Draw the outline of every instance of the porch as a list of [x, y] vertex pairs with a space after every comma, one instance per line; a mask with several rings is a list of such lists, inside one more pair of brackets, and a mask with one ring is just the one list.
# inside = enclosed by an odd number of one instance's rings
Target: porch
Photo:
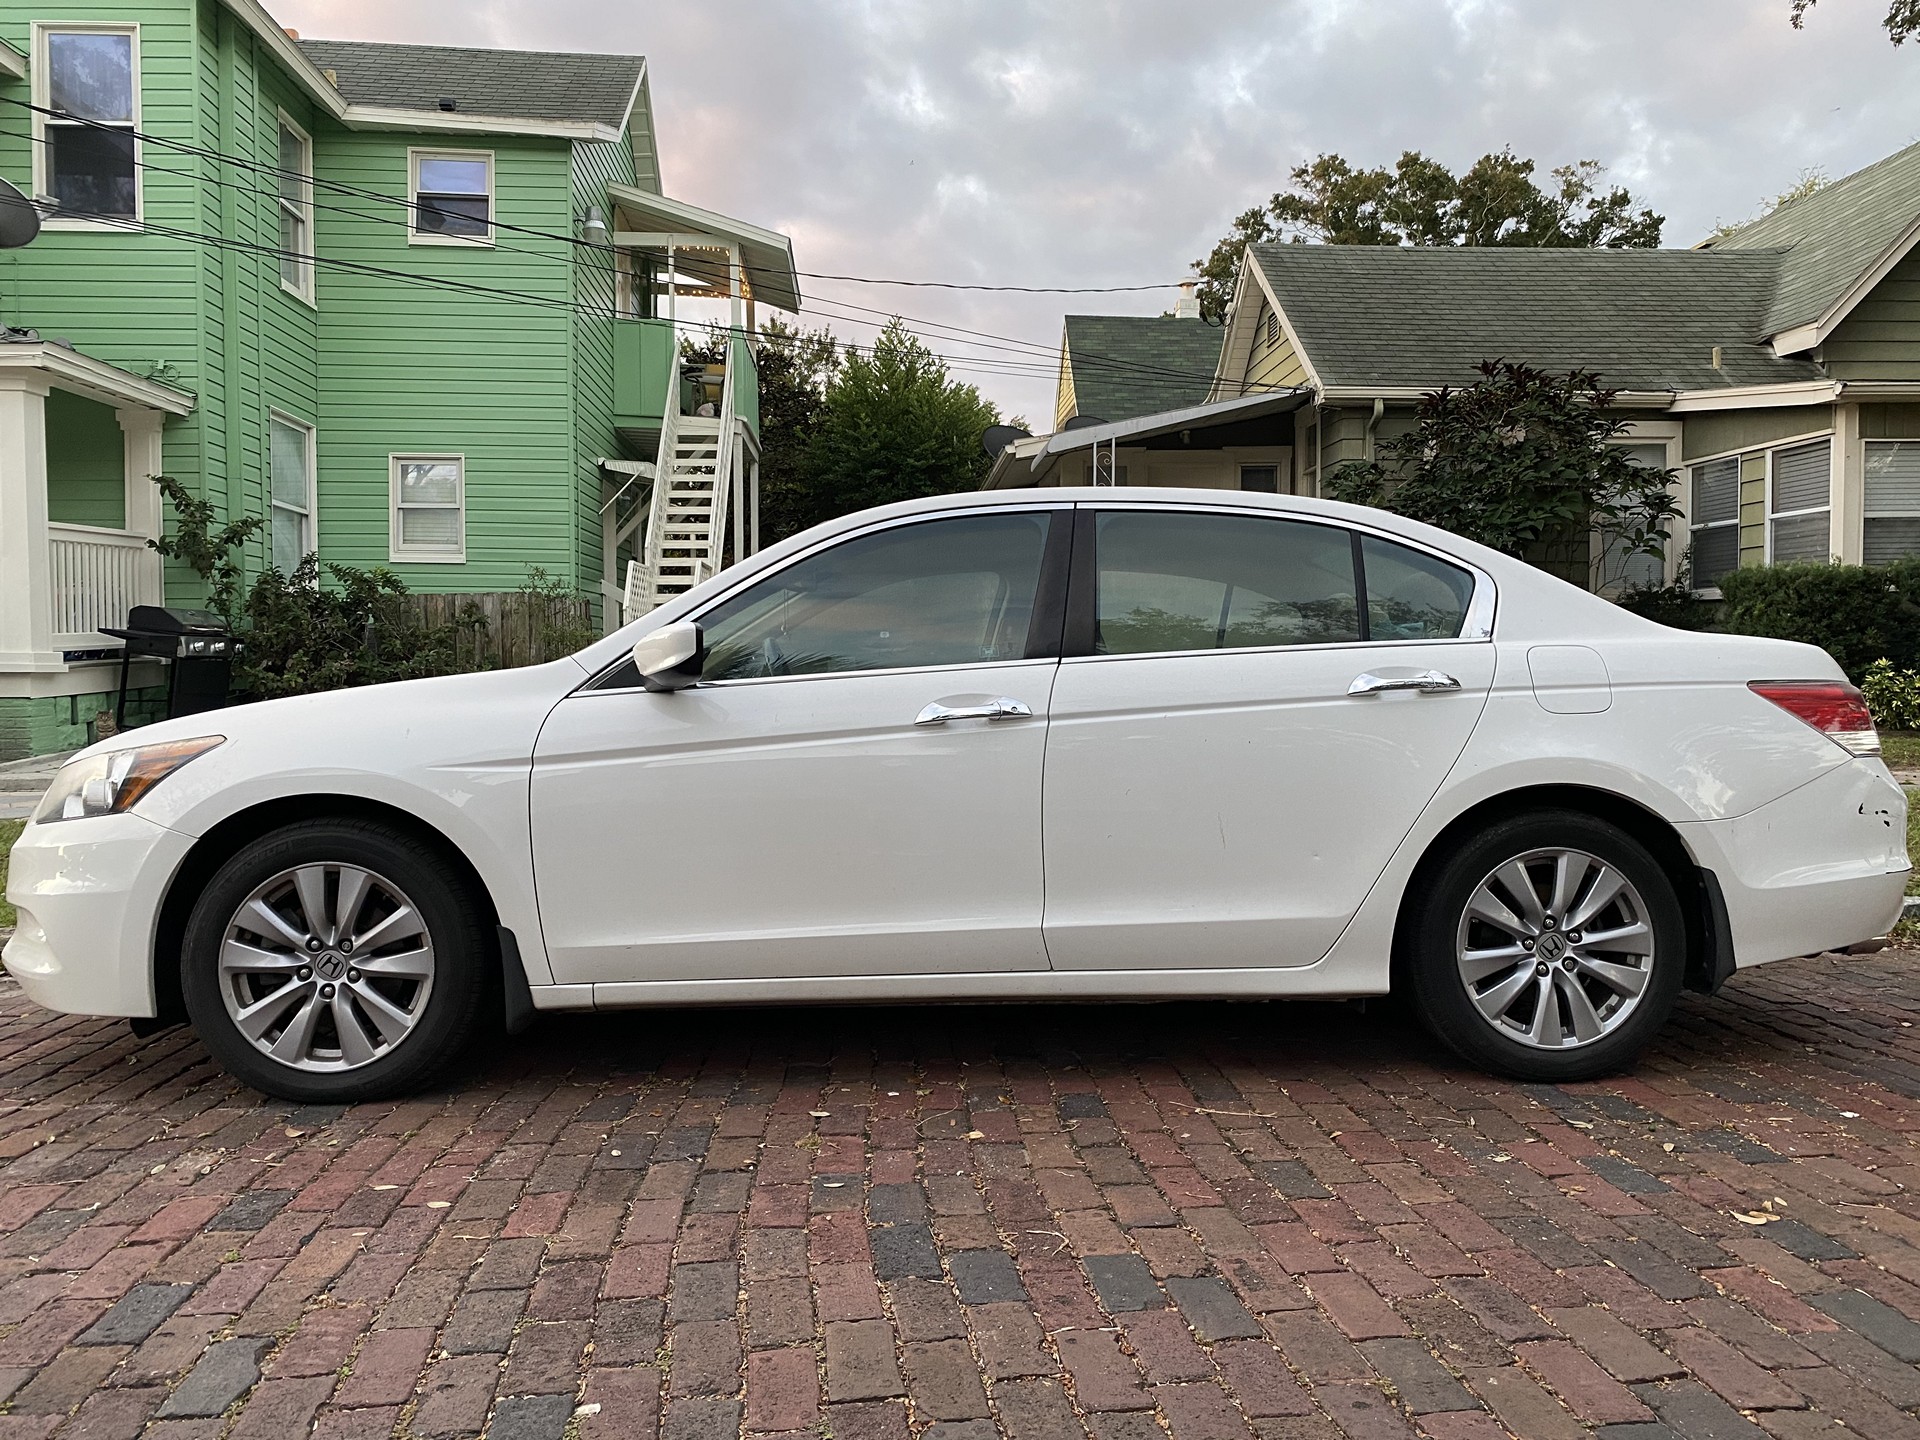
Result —
[[194, 397], [51, 342], [0, 343], [0, 698], [33, 699], [100, 693], [116, 682], [119, 641], [102, 633], [102, 626], [123, 626], [132, 605], [162, 602], [161, 558], [146, 543], [162, 534], [162, 499], [151, 477], [163, 473], [162, 434], [167, 416], [188, 414]]

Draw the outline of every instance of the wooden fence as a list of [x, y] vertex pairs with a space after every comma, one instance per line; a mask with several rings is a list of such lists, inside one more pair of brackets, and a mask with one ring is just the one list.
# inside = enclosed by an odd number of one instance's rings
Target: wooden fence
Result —
[[427, 627], [459, 626], [455, 646], [462, 669], [508, 668], [541, 663], [569, 654], [600, 636], [589, 599], [550, 597], [516, 591], [460, 594], [409, 593], [403, 599], [415, 620]]

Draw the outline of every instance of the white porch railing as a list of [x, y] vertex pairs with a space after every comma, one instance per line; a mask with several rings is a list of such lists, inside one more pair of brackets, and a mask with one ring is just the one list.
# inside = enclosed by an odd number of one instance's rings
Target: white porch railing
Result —
[[83, 649], [116, 643], [100, 633], [103, 626], [125, 627], [131, 606], [162, 603], [161, 557], [147, 546], [146, 537], [126, 531], [59, 523], [48, 523], [53, 645], [57, 649]]

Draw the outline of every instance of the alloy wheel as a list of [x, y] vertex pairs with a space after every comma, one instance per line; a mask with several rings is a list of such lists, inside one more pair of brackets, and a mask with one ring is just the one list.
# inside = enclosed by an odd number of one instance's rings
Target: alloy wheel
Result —
[[369, 869], [341, 863], [311, 863], [280, 872], [254, 889], [233, 914], [224, 933], [218, 960], [220, 991], [233, 1026], [262, 1054], [293, 1069], [318, 1073], [353, 1070], [378, 1061], [407, 1040], [425, 1013], [434, 982], [435, 960], [431, 936], [417, 907], [396, 884]]
[[1553, 848], [1525, 852], [1490, 871], [1472, 891], [1457, 927], [1456, 956], [1459, 975], [1474, 1009], [1500, 1034], [1533, 1048], [1565, 1050], [1588, 1045], [1617, 1031], [1638, 1004], [1651, 979], [1656, 945], [1645, 900], [1619, 868], [1581, 850]]

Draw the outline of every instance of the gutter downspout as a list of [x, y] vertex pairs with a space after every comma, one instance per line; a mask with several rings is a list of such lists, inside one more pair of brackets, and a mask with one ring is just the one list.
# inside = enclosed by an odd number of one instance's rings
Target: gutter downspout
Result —
[[1385, 403], [1383, 398], [1375, 397], [1371, 413], [1365, 429], [1363, 452], [1363, 460], [1370, 462], [1375, 458], [1375, 431], [1384, 415]]

